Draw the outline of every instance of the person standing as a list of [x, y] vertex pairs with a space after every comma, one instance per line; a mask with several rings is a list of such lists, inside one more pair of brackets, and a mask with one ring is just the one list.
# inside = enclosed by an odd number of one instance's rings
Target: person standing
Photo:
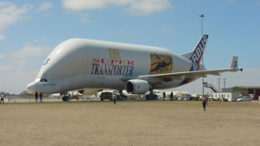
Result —
[[112, 96], [113, 103], [116, 104], [117, 96], [118, 95], [114, 94]]
[[35, 92], [35, 101], [37, 104], [38, 100], [38, 92]]
[[166, 93], [164, 91], [163, 93], [163, 101], [164, 101], [166, 97]]
[[3, 92], [1, 95], [1, 104], [4, 104], [4, 100], [5, 96]]
[[204, 111], [206, 111], [207, 99], [207, 98], [203, 96], [202, 100], [202, 104]]
[[171, 92], [170, 97], [171, 102], [173, 99], [173, 92]]
[[42, 98], [43, 96], [41, 92], [40, 92], [39, 96], [40, 98], [40, 102], [43, 102]]

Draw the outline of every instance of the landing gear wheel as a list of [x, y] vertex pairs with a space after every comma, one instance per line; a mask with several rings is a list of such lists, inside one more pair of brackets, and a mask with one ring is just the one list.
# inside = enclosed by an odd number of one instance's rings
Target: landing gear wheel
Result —
[[154, 94], [149, 94], [145, 96], [145, 99], [148, 100], [158, 100], [158, 96]]
[[62, 101], [67, 102], [71, 101], [70, 100], [70, 96], [71, 97], [69, 93], [67, 92], [62, 92], [61, 95]]
[[69, 97], [64, 95], [62, 98], [62, 99], [64, 102], [68, 102], [69, 101]]
[[150, 94], [146, 95], [145, 98], [147, 100], [158, 100], [158, 96], [155, 94], [153, 94], [153, 90], [150, 90]]
[[117, 99], [122, 100], [127, 100], [127, 96], [123, 94], [122, 90], [119, 90], [119, 94], [120, 94], [117, 98]]

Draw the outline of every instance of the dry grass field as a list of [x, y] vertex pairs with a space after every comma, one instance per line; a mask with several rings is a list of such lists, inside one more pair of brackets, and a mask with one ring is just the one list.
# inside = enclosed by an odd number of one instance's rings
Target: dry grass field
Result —
[[229, 103], [213, 102], [209, 102], [207, 111], [203, 112], [200, 102], [155, 102], [118, 102], [115, 106], [110, 102], [57, 103], [32, 104], [10, 104], [0, 105], [0, 146], [77, 146], [92, 145], [124, 145], [128, 146], [151, 145], [157, 146], [188, 145], [218, 145], [260, 145], [260, 102], [254, 102]]

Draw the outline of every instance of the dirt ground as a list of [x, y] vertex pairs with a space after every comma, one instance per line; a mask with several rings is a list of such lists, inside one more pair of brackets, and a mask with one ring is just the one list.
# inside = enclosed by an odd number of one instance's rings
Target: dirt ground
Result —
[[201, 102], [181, 102], [159, 101], [157, 102], [119, 102], [115, 105], [110, 102], [57, 103], [31, 104], [10, 104], [0, 105], [0, 145], [7, 146], [38, 146], [63, 146], [104, 145], [124, 145], [128, 146], [151, 145], [157, 146], [188, 145], [208, 145], [260, 145], [260, 102], [223, 103], [219, 102], [209, 102], [206, 113], [202, 110]]

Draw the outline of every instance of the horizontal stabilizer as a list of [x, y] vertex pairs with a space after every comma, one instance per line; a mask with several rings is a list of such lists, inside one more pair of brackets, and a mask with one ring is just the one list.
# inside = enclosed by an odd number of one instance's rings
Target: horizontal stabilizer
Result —
[[190, 58], [193, 53], [193, 51], [191, 52], [180, 55], [186, 59], [190, 59]]

